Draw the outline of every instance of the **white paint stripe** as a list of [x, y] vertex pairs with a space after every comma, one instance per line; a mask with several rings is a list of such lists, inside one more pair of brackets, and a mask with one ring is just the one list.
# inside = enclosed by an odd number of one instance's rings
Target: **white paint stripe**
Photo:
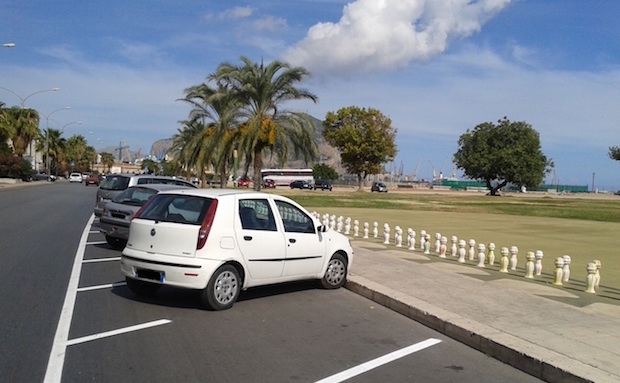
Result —
[[66, 343], [68, 338], [77, 292], [85, 249], [90, 229], [94, 219], [94, 214], [92, 214], [82, 234], [75, 257], [66, 295], [62, 309], [50, 355], [44, 380], [45, 383], [57, 383], [61, 382], [62, 373], [66, 350]]
[[77, 291], [79, 292], [83, 292], [97, 290], [111, 288], [122, 286], [126, 285], [126, 282], [119, 282], [117, 283], [107, 284], [103, 285], [91, 286], [78, 288]]
[[172, 320], [162, 319], [160, 320], [154, 321], [115, 330], [78, 338], [67, 341], [66, 344], [68, 346], [87, 342], [108, 337], [126, 333], [140, 330], [148, 328], [162, 325], [170, 323]]
[[349, 369], [316, 382], [314, 383], [339, 383], [388, 363], [437, 344], [442, 341], [438, 339], [430, 338], [429, 339], [396, 351]]
[[120, 257], [114, 257], [112, 258], [102, 258], [83, 260], [84, 265], [86, 263], [88, 263], [107, 262], [108, 261], [118, 261], [122, 258]]
[[98, 230], [92, 230], [88, 232], [90, 233], [88, 234], [99, 234], [102, 232]]
[[105, 244], [108, 242], [106, 241], [97, 241], [93, 242], [88, 242], [85, 244], [90, 245], [96, 245]]

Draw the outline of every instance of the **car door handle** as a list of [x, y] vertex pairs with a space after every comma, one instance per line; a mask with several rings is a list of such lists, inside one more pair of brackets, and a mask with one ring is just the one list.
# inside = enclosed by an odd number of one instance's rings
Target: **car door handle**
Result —
[[296, 243], [296, 239], [292, 238], [290, 238], [289, 241], [291, 243]]
[[254, 238], [251, 236], [244, 236], [243, 238], [245, 239], [243, 240], [250, 241]]

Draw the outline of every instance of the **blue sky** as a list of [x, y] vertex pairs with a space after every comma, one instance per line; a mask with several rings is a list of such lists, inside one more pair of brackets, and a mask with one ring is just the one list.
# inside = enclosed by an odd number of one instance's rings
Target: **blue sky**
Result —
[[[14, 48], [0, 48], [0, 86], [25, 97], [39, 90], [59, 87], [61, 91], [36, 94], [26, 100], [26, 105], [46, 115], [52, 112], [50, 128], [66, 126], [65, 136], [80, 133], [97, 149], [118, 145], [123, 139], [132, 151], [148, 152], [153, 141], [173, 136], [190, 109], [179, 101], [185, 88], [201, 83], [222, 62], [238, 63], [242, 55], [255, 61], [280, 59], [309, 70], [313, 76], [301, 84], [319, 96], [319, 103], [300, 102], [288, 105], [323, 120], [326, 113], [351, 105], [376, 108], [389, 117], [397, 131], [399, 153], [393, 166], [428, 180], [434, 170], [449, 175], [459, 136], [480, 123], [503, 118], [530, 123], [540, 134], [543, 152], [555, 162], [555, 170], [546, 180], [573, 185], [586, 185], [601, 190], [620, 190], [620, 162], [608, 159], [608, 146], [620, 145], [620, 25], [615, 19], [620, 12], [618, 0], [449, 0], [354, 0], [268, 0], [257, 2], [196, 0], [108, 1], [31, 0], [27, 1], [3, 0], [0, 43], [16, 43]], [[0, 100], [10, 106], [20, 104], [19, 98], [0, 88]], [[55, 111], [68, 105], [70, 110]]]

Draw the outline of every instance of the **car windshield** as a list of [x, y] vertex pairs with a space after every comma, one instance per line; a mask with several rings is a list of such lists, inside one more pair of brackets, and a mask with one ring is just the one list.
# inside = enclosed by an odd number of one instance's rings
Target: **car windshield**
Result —
[[100, 188], [106, 190], [123, 190], [127, 189], [130, 180], [128, 177], [120, 176], [109, 176], [101, 183]]
[[191, 196], [170, 194], [160, 194], [153, 197], [152, 201], [148, 204], [140, 214], [139, 218], [151, 220], [201, 225], [206, 214], [213, 200], [212, 199], [195, 196]]
[[113, 199], [114, 202], [117, 203], [134, 206], [141, 206], [157, 193], [156, 190], [141, 188], [128, 188]]

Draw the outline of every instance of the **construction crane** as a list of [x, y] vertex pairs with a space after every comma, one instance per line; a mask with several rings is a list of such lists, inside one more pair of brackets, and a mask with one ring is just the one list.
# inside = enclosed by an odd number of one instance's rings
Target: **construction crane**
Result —
[[[126, 145], [124, 140], [120, 142], [119, 143], [119, 147], [114, 150], [119, 152], [118, 153], [118, 159], [119, 163], [123, 163], [123, 154], [126, 154], [127, 160], [129, 162], [131, 161], [131, 157], [129, 152], [128, 150], [129, 146]], [[125, 152], [122, 151], [124, 150]]]

